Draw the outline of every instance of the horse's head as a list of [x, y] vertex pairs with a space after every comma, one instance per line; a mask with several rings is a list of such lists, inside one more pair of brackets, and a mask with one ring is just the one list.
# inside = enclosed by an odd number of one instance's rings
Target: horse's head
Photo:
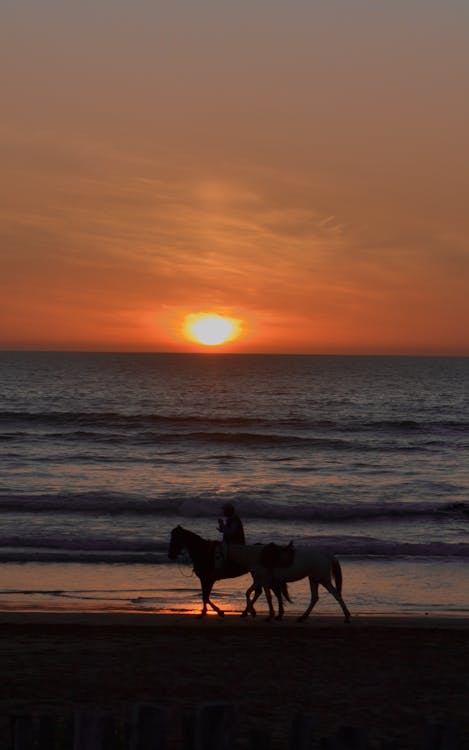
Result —
[[185, 537], [183, 528], [179, 525], [173, 529], [171, 533], [168, 554], [169, 559], [175, 560], [181, 552], [185, 546]]

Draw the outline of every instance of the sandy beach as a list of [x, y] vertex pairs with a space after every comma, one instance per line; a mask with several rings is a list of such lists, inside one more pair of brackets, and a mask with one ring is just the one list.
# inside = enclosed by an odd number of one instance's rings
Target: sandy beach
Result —
[[189, 616], [114, 614], [17, 613], [0, 613], [1, 717], [2, 734], [6, 735], [10, 715], [19, 711], [41, 710], [65, 717], [77, 706], [98, 706], [110, 710], [124, 723], [135, 702], [152, 701], [167, 709], [169, 722], [168, 747], [180, 748], [182, 719], [205, 702], [224, 700], [233, 704], [237, 716], [236, 747], [247, 747], [251, 731], [257, 729], [271, 734], [273, 748], [286, 748], [291, 721], [299, 711], [314, 715], [318, 738], [332, 736], [340, 725], [368, 727], [371, 747], [382, 747], [384, 742], [396, 741], [401, 749], [422, 747], [426, 720], [454, 724], [459, 730], [462, 748], [469, 747], [468, 675], [469, 671], [469, 618], [358, 617], [347, 627], [340, 617], [316, 616], [303, 625], [287, 617], [283, 623], [267, 623], [260, 619], [243, 621], [237, 616], [209, 617], [204, 622]]

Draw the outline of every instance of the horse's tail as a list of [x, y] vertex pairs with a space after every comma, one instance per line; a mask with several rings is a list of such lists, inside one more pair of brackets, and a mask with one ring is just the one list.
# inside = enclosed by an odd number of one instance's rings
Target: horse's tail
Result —
[[342, 573], [340, 563], [335, 557], [331, 557], [331, 563], [332, 573], [338, 593], [341, 594], [342, 588]]
[[282, 582], [281, 587], [281, 592], [284, 598], [290, 603], [292, 603], [292, 601], [289, 594], [288, 587], [286, 582]]

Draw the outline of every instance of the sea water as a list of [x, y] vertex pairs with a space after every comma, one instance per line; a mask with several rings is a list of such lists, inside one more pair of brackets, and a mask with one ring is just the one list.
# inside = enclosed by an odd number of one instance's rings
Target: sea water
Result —
[[[352, 612], [469, 613], [469, 358], [269, 355], [3, 352], [0, 356], [0, 610], [195, 611], [200, 607], [200, 591], [187, 559], [171, 564], [166, 557], [171, 529], [180, 524], [207, 538], [218, 539], [217, 522], [224, 501], [232, 501], [243, 520], [248, 541], [319, 545], [337, 554], [343, 569], [345, 599]], [[240, 611], [249, 577], [217, 582], [213, 598], [227, 610]], [[293, 583], [291, 611], [301, 611], [309, 599], [306, 585]], [[339, 612], [335, 601], [324, 590], [317, 612]]]

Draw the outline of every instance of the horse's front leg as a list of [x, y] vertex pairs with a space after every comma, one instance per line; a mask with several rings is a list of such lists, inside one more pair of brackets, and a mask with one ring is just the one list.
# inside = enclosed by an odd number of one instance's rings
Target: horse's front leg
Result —
[[[241, 615], [243, 617], [247, 616], [250, 612], [253, 617], [257, 616], [256, 615], [256, 611], [254, 607], [254, 604], [262, 593], [262, 586], [260, 586], [254, 582], [247, 590], [245, 595], [246, 597], [246, 606]], [[250, 596], [254, 591], [254, 596], [251, 600]]]
[[209, 581], [204, 581], [202, 585], [203, 608], [200, 617], [205, 616], [207, 611], [207, 605], [211, 607], [219, 616], [224, 617], [224, 611], [216, 605], [210, 600], [210, 596], [215, 580], [211, 580]]
[[208, 598], [207, 603], [215, 612], [216, 612], [218, 616], [223, 617], [224, 617], [224, 611], [216, 605], [209, 599]]
[[249, 612], [253, 613], [253, 609], [252, 604], [250, 598], [252, 592], [255, 591], [255, 584], [253, 583], [246, 591], [245, 593], [246, 603], [245, 609], [241, 612], [241, 617], [246, 617], [249, 613]]
[[202, 589], [202, 596], [203, 606], [201, 611], [199, 615], [196, 615], [200, 618], [202, 618], [206, 616], [207, 610], [207, 602], [204, 591], [203, 586]]

